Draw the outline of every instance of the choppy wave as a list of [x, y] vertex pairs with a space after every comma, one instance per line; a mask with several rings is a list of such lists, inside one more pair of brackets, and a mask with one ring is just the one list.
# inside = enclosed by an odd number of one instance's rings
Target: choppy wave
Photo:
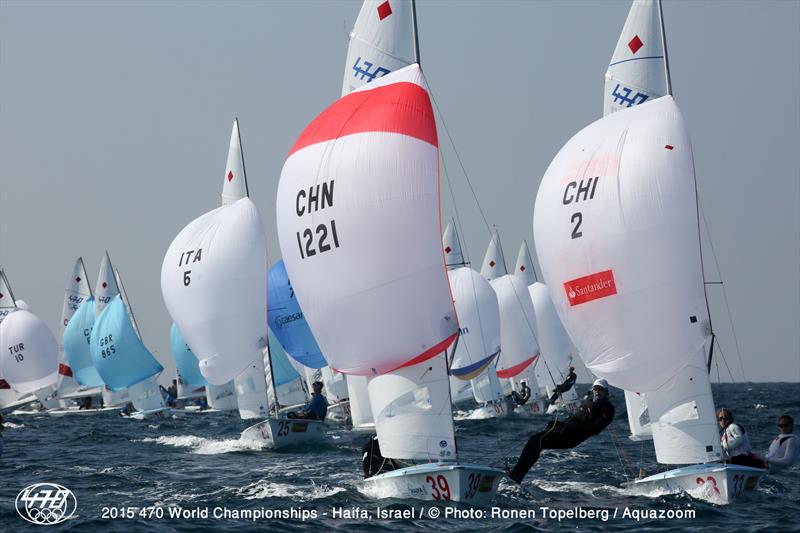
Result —
[[201, 455], [211, 455], [260, 450], [267, 448], [264, 444], [248, 439], [223, 439], [219, 440], [189, 435], [184, 436], [162, 436], [154, 438], [144, 438], [140, 442], [153, 442], [164, 445], [187, 448], [191, 448], [193, 453]]

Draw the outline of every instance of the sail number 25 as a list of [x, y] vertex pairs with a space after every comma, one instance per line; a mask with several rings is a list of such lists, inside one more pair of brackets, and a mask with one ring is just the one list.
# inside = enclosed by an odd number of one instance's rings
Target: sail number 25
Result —
[[[568, 205], [579, 202], [593, 200], [597, 185], [599, 181], [599, 176], [587, 179], [583, 179], [579, 181], [571, 181], [566, 185], [562, 199], [563, 205]], [[583, 217], [582, 212], [578, 211], [572, 214], [570, 221], [572, 225], [571, 239], [576, 239], [582, 237], [583, 233], [580, 228], [583, 221]]]

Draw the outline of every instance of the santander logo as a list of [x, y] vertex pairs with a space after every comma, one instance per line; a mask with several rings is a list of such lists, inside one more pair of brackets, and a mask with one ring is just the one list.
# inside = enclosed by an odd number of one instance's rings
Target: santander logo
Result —
[[574, 306], [594, 300], [617, 294], [615, 282], [612, 270], [607, 270], [571, 280], [564, 283], [565, 290], [570, 306]]

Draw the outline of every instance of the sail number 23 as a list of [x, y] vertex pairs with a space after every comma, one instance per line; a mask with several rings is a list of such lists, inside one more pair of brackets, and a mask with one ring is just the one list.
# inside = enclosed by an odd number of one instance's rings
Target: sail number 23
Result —
[[[579, 202], [592, 200], [594, 197], [599, 178], [599, 176], [587, 179], [583, 179], [579, 181], [571, 181], [566, 185], [562, 199], [563, 205], [568, 205]], [[572, 214], [570, 221], [572, 225], [571, 239], [576, 239], [582, 237], [581, 225], [583, 221], [583, 217], [582, 212], [577, 211]]]

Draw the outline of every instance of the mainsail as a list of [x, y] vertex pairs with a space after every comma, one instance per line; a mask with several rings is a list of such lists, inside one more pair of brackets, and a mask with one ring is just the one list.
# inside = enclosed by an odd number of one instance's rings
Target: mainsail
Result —
[[514, 274], [521, 278], [529, 287], [536, 281], [535, 276], [532, 258], [526, 242], [524, 240], [520, 246], [514, 271]]
[[69, 322], [75, 313], [83, 303], [93, 295], [91, 289], [83, 260], [80, 256], [76, 261], [66, 289], [62, 312], [61, 335], [62, 342], [59, 348], [59, 357], [57, 391], [60, 396], [74, 392], [80, 388], [80, 384], [76, 380], [73, 371], [69, 365], [63, 343], [64, 334]]

